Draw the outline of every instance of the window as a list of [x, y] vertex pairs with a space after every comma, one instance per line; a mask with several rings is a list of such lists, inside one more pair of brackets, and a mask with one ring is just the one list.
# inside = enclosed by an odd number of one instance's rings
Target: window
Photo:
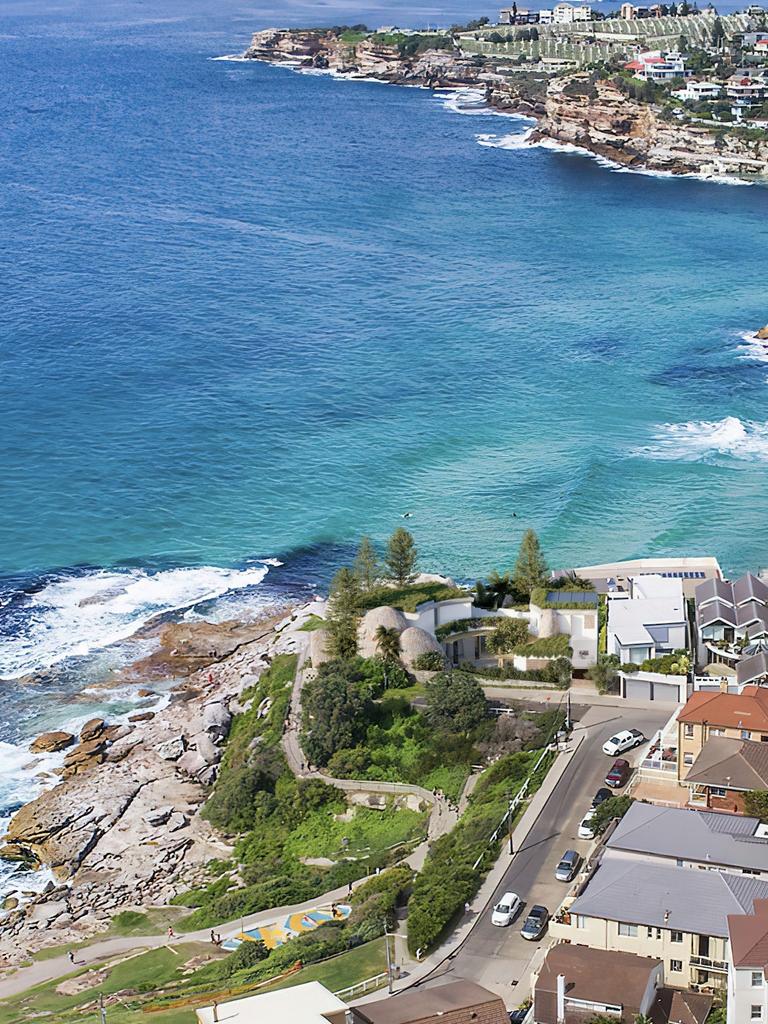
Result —
[[693, 753], [684, 753], [684, 765], [689, 766], [693, 765], [694, 761], [694, 757]]
[[674, 943], [683, 943], [683, 933], [680, 931], [672, 930], [670, 933], [670, 941]]
[[721, 728], [714, 728], [710, 730], [710, 735], [715, 736], [721, 736], [725, 735], [725, 730]]
[[674, 959], [670, 961], [670, 973], [682, 973], [683, 968], [683, 964], [681, 960]]
[[586, 919], [584, 915], [575, 914], [573, 918], [574, 927], [578, 929], [584, 929], [586, 926]]
[[727, 790], [722, 787], [710, 787], [710, 795], [714, 797], [723, 798], [727, 797]]
[[762, 1014], [762, 1009], [761, 1005], [752, 1004], [750, 1014], [750, 1020], [754, 1021], [763, 1019]]
[[741, 729], [740, 734], [742, 740], [751, 740], [751, 734], [750, 730], [746, 729]]
[[684, 733], [685, 737], [689, 738], [693, 737], [694, 733], [694, 728], [692, 723], [685, 723], [684, 728]]
[[677, 857], [676, 862], [676, 866], [679, 867], [683, 867], [684, 863], [683, 859]]
[[661, 929], [657, 928], [647, 927], [647, 939], [654, 939], [652, 938], [661, 939]]
[[752, 987], [762, 987], [763, 981], [763, 973], [760, 971], [751, 971], [751, 983]]
[[620, 936], [631, 937], [638, 937], [638, 926], [633, 924], [619, 923], [618, 926], [618, 933]]

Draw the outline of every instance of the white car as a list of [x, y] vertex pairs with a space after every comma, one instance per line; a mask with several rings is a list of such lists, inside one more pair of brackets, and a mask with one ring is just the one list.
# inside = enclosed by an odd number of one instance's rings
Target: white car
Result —
[[604, 753], [610, 756], [615, 756], [642, 744], [645, 740], [643, 733], [638, 730], [625, 730], [616, 734], [607, 740], [603, 745], [602, 749]]
[[491, 919], [492, 924], [498, 926], [508, 926], [513, 920], [521, 905], [521, 901], [519, 896], [512, 892], [506, 892], [493, 909]]
[[578, 837], [581, 839], [595, 839], [595, 829], [593, 825], [593, 820], [596, 814], [596, 808], [590, 808], [585, 815], [578, 828]]

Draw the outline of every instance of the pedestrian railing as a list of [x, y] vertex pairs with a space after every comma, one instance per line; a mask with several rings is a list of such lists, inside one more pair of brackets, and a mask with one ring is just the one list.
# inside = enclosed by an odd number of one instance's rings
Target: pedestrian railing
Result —
[[377, 989], [383, 986], [388, 981], [388, 972], [384, 972], [351, 986], [333, 993], [338, 998], [347, 1001], [358, 996]]

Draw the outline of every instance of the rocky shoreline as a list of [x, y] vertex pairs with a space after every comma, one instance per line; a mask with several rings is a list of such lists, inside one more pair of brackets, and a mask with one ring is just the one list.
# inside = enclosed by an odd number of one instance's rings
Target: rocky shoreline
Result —
[[588, 72], [504, 74], [498, 63], [454, 49], [429, 49], [414, 56], [405, 56], [397, 47], [368, 38], [346, 43], [343, 36], [328, 30], [269, 30], [255, 33], [242, 58], [309, 69], [321, 69], [351, 78], [374, 79], [392, 84], [439, 88], [474, 88], [483, 90], [486, 104], [494, 109], [530, 117], [539, 122], [526, 140], [532, 146], [546, 142], [578, 148], [631, 170], [737, 181], [767, 180], [768, 174], [768, 141], [751, 139], [701, 124], [664, 120], [656, 107], [630, 98], [613, 83]]
[[[227, 857], [232, 851], [198, 813], [213, 783], [232, 716], [245, 708], [238, 701], [277, 654], [296, 651], [296, 631], [313, 611], [311, 605], [252, 624], [184, 624], [164, 630], [164, 653], [154, 656], [150, 668], [159, 674], [162, 663], [178, 676], [186, 659], [189, 677], [171, 691], [169, 702], [159, 710], [135, 713], [124, 723], [110, 725], [99, 718], [85, 724], [78, 737], [62, 731], [46, 734], [32, 743], [32, 751], [66, 750], [60, 782], [20, 809], [11, 820], [1, 856], [51, 869], [56, 881], [49, 883], [44, 892], [24, 903], [16, 893], [6, 903], [7, 914], [0, 923], [0, 964], [11, 967], [47, 945], [78, 942], [108, 929], [111, 918], [120, 910], [166, 905], [175, 894], [203, 880], [209, 860]], [[147, 666], [135, 665], [131, 672], [137, 679], [146, 678]]]

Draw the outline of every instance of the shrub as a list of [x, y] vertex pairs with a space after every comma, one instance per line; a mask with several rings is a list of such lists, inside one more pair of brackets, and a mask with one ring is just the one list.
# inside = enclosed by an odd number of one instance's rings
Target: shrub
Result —
[[439, 671], [445, 668], [445, 657], [440, 653], [436, 651], [428, 651], [418, 656], [413, 663], [413, 668], [422, 671]]
[[229, 976], [240, 970], [253, 967], [268, 957], [269, 952], [263, 941], [243, 941], [224, 962], [226, 966], [226, 976]]
[[487, 703], [482, 687], [473, 677], [461, 672], [443, 672], [435, 675], [427, 685], [428, 719], [435, 727], [444, 731], [457, 731], [467, 733], [483, 721], [487, 714]]

